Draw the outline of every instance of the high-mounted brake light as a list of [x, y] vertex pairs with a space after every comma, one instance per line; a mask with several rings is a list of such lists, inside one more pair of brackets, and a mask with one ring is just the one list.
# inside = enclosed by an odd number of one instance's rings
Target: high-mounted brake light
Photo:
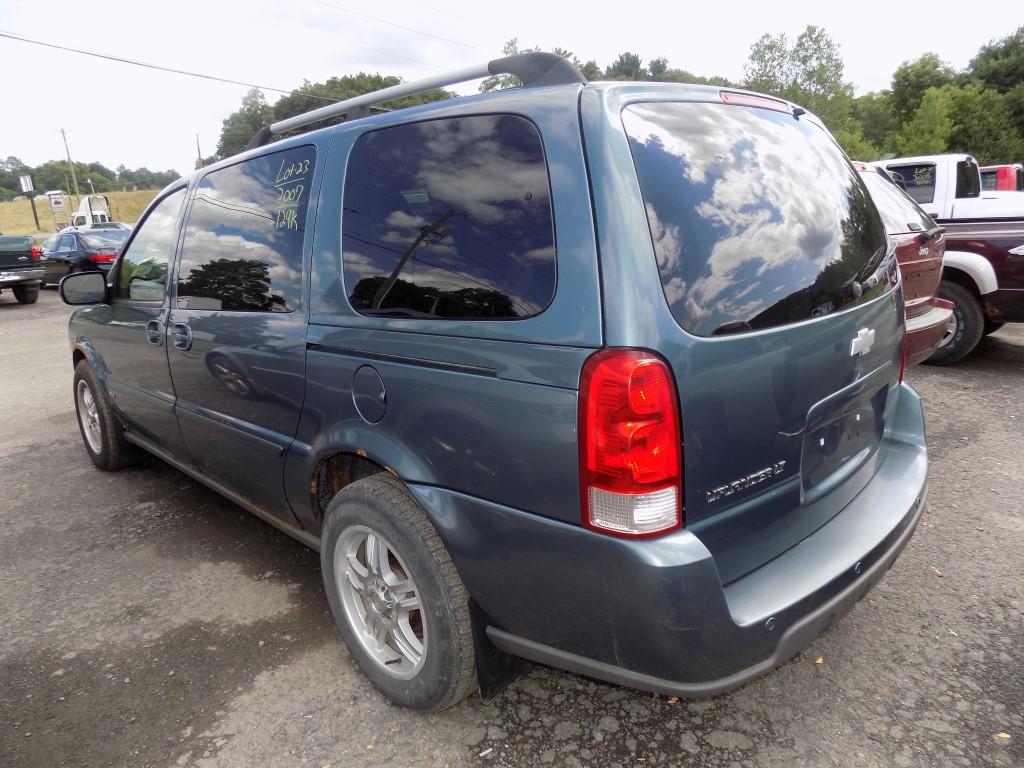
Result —
[[610, 348], [596, 353], [586, 361], [582, 372], [579, 400], [579, 431], [582, 522], [587, 528], [619, 536], [641, 538], [659, 535], [682, 526], [681, 432], [677, 397], [670, 369], [661, 358], [645, 350]]
[[[795, 114], [794, 108], [788, 103], [779, 99], [763, 96], [733, 91], [721, 90], [719, 94], [722, 102], [728, 105], [754, 107], [774, 110], [790, 114]], [[805, 112], [800, 108], [800, 115]]]

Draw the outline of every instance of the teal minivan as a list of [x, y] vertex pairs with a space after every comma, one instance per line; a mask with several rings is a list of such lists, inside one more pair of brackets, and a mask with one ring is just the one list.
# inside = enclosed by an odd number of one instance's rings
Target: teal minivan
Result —
[[[819, 120], [788, 101], [727, 88], [655, 83], [587, 83], [572, 65], [551, 54], [528, 54], [363, 96], [267, 127], [244, 153], [197, 171], [162, 191], [140, 220], [110, 273], [64, 277], [61, 296], [80, 307], [70, 321], [75, 403], [86, 449], [100, 470], [121, 468], [142, 450], [159, 457], [320, 552], [326, 597], [353, 658], [389, 700], [423, 711], [448, 707], [478, 688], [493, 695], [520, 657], [637, 688], [680, 696], [712, 695], [748, 681], [799, 652], [875, 585], [910, 539], [925, 506], [927, 467], [921, 400], [903, 380], [904, 299], [893, 247], [861, 178]], [[405, 94], [497, 73], [516, 74], [521, 87], [371, 115], [368, 107]], [[295, 130], [343, 115], [345, 120], [305, 134]]]

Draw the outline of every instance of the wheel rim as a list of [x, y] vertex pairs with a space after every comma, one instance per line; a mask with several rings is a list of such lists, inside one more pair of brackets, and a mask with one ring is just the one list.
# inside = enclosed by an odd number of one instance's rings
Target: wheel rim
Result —
[[944, 334], [937, 348], [942, 348], [946, 346], [952, 341], [956, 334], [959, 326], [959, 323], [956, 312], [954, 311], [947, 322]]
[[401, 679], [413, 678], [423, 666], [427, 642], [427, 629], [421, 602], [421, 592], [411, 577], [411, 573], [390, 543], [380, 533], [362, 525], [346, 528], [337, 540], [333, 557], [334, 574], [346, 619], [362, 648], [375, 663], [390, 676]]
[[88, 445], [95, 454], [99, 454], [102, 449], [102, 428], [100, 422], [95, 398], [86, 380], [79, 380], [77, 387], [78, 415], [84, 436]]

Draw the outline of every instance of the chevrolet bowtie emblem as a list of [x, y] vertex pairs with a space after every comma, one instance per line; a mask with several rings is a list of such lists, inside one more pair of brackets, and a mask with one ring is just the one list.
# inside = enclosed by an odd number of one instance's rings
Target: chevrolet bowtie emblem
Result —
[[850, 348], [850, 356], [866, 355], [870, 350], [873, 345], [875, 337], [875, 330], [864, 328], [859, 330], [857, 336], [851, 341]]

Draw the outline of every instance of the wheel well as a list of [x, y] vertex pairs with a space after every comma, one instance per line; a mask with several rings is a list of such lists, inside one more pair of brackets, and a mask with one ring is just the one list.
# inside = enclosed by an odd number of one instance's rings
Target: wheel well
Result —
[[942, 280], [947, 280], [955, 283], [965, 288], [980, 299], [980, 293], [974, 280], [965, 272], [955, 267], [944, 266], [942, 274]]
[[73, 352], [73, 367], [77, 367], [78, 363], [86, 358], [85, 354], [79, 349], [75, 349]]
[[319, 462], [310, 485], [310, 490], [319, 520], [322, 521], [328, 505], [335, 495], [348, 485], [366, 477], [384, 472], [396, 475], [393, 471], [357, 453], [337, 453]]

